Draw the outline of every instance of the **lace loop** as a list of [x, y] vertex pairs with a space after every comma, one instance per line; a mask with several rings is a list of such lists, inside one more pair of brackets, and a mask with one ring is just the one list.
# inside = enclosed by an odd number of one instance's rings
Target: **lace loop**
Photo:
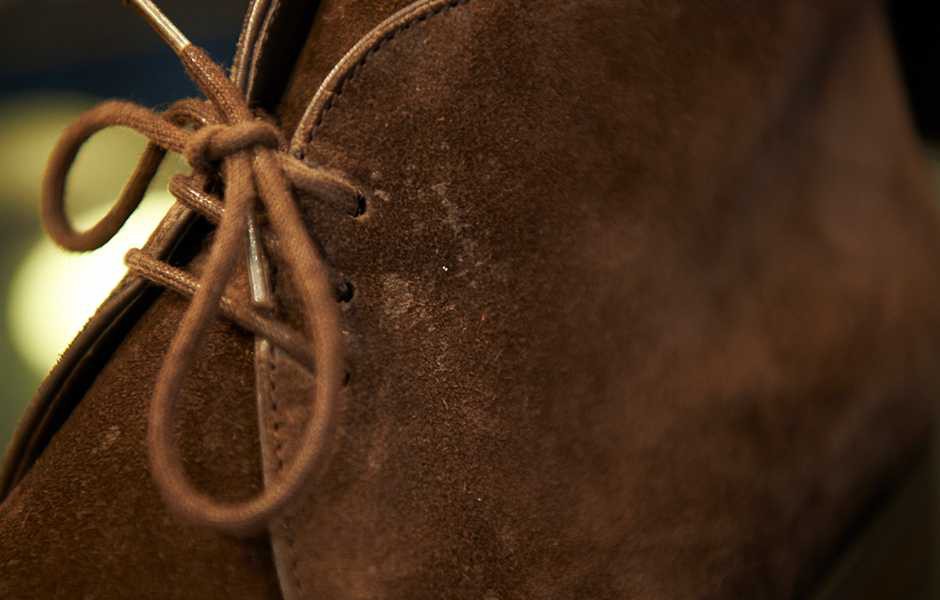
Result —
[[[169, 189], [188, 205], [218, 224], [200, 281], [137, 250], [129, 253], [126, 261], [133, 272], [192, 298], [168, 350], [157, 379], [149, 415], [147, 439], [152, 476], [169, 508], [188, 520], [236, 534], [252, 534], [263, 528], [292, 500], [315, 469], [332, 426], [337, 395], [344, 379], [342, 333], [329, 268], [305, 229], [292, 192], [295, 187], [320, 197], [359, 196], [361, 191], [337, 173], [311, 167], [283, 153], [283, 135], [271, 124], [256, 118], [226, 74], [201, 50], [189, 44], [178, 53], [189, 74], [207, 97], [209, 102], [180, 101], [162, 115], [128, 102], [106, 102], [81, 116], [63, 135], [50, 158], [43, 187], [42, 218], [49, 235], [64, 248], [80, 251], [95, 249], [108, 241], [137, 207], [167, 150], [184, 154], [195, 169], [195, 178], [174, 178]], [[194, 359], [207, 326], [219, 310], [239, 324], [267, 338], [316, 372], [309, 419], [293, 460], [255, 498], [233, 503], [220, 502], [195, 488], [187, 477], [174, 438], [176, 407], [185, 372]], [[66, 217], [64, 197], [66, 177], [81, 147], [96, 131], [115, 125], [132, 127], [151, 141], [114, 206], [102, 220], [86, 232], [77, 231]], [[298, 291], [305, 325], [303, 335], [250, 309], [223, 293], [245, 245], [248, 216], [259, 200], [279, 241], [278, 252]], [[225, 201], [203, 191], [203, 184], [218, 169], [221, 174]], [[194, 125], [195, 133], [183, 128]]]

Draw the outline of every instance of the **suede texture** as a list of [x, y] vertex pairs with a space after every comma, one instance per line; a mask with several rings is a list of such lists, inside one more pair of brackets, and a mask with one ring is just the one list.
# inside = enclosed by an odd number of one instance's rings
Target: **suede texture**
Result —
[[[355, 293], [346, 306], [351, 375], [330, 460], [299, 506], [272, 530], [286, 598], [427, 599], [643, 598], [674, 599], [791, 598], [806, 592], [853, 522], [923, 443], [932, 419], [930, 400], [936, 396], [938, 223], [923, 159], [912, 134], [879, 7], [874, 3], [564, 2], [469, 0], [442, 4], [381, 37], [334, 85], [322, 111], [309, 114], [294, 139], [305, 161], [346, 171], [371, 189], [366, 215], [353, 219], [304, 198], [309, 227]], [[279, 460], [286, 460], [304, 417], [305, 376], [282, 357], [270, 377]], [[317, 90], [302, 82], [280, 104], [288, 120]], [[297, 318], [288, 276], [278, 275], [277, 291], [289, 318]]]
[[317, 15], [294, 67], [293, 73], [282, 96], [278, 112], [279, 119], [285, 131], [293, 131], [306, 110], [311, 92], [316, 89], [344, 54], [362, 37], [395, 12], [413, 3], [413, 0], [320, 0]]
[[[277, 567], [272, 566], [266, 540], [237, 540], [178, 522], [166, 512], [147, 471], [143, 432], [155, 375], [186, 302], [165, 292], [143, 316], [0, 512], [0, 598], [269, 598], [287, 598], [374, 599], [675, 599], [790, 598], [805, 591], [854, 520], [926, 438], [936, 392], [938, 235], [925, 165], [912, 135], [877, 4], [847, 2], [586, 2], [499, 0], [456, 0], [387, 35], [340, 84], [326, 110], [301, 124], [297, 140], [304, 159], [350, 173], [369, 189], [366, 214], [355, 218], [302, 197], [311, 232], [354, 293], [344, 305], [350, 376], [330, 457], [297, 506], [272, 527]], [[309, 376], [277, 351], [259, 365], [262, 431], [258, 432], [250, 337], [221, 322], [212, 330], [184, 387], [179, 438], [190, 474], [203, 489], [225, 498], [246, 497], [260, 487], [262, 454], [267, 477], [289, 456], [308, 410]], [[296, 123], [331, 65], [350, 44], [404, 2], [324, 0], [320, 19], [281, 102], [282, 122]], [[299, 319], [288, 274], [276, 269], [276, 289], [285, 319]]]
[[[280, 598], [267, 539], [241, 540], [181, 522], [169, 513], [150, 479], [145, 444], [147, 410], [160, 363], [185, 307], [185, 300], [166, 291], [140, 319], [32, 468], [0, 507], [0, 597], [12, 600], [39, 598]], [[251, 339], [231, 325], [220, 323], [212, 328], [185, 385], [180, 413], [179, 439], [187, 469], [200, 487], [222, 498], [241, 498], [258, 491], [261, 482], [253, 388]]]
[[[180, 522], [166, 508], [151, 480], [145, 443], [147, 413], [157, 373], [188, 301], [169, 293], [139, 292], [139, 283], [128, 279], [111, 296], [117, 307], [93, 318], [86, 328], [93, 334], [115, 323], [130, 330], [112, 355], [109, 342], [70, 348], [86, 359], [68, 358], [50, 376], [53, 391], [41, 393], [35, 402], [51, 401], [59, 417], [42, 421], [67, 419], [62, 427], [30, 418], [21, 434], [38, 440], [34, 449], [15, 456], [11, 467], [19, 480], [0, 506], [0, 598], [281, 598], [267, 536], [241, 540]], [[261, 481], [251, 337], [228, 323], [218, 323], [211, 328], [183, 388], [179, 421], [179, 443], [188, 473], [200, 488], [223, 499], [240, 499], [259, 492]], [[189, 228], [193, 216], [177, 205], [147, 243], [148, 252], [161, 257], [171, 254], [198, 275], [211, 238], [205, 222]], [[245, 273], [240, 273], [230, 286], [233, 294], [247, 296]], [[243, 32], [241, 42], [253, 48], [254, 36]], [[259, 67], [245, 61], [239, 68], [251, 74]], [[258, 96], [266, 93], [257, 83]], [[83, 381], [94, 378], [89, 389]]]

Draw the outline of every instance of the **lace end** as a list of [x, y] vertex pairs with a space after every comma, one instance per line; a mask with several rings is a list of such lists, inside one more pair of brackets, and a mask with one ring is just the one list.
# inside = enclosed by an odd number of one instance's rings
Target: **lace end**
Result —
[[121, 0], [125, 6], [129, 5], [137, 10], [169, 46], [173, 49], [175, 53], [180, 54], [191, 42], [186, 37], [169, 19], [151, 0]]

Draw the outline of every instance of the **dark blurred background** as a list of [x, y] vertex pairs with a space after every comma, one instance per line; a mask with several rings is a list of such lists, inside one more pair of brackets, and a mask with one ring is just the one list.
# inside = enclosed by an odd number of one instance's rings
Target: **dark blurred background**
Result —
[[905, 82], [908, 88], [910, 101], [918, 128], [924, 138], [935, 143], [940, 137], [940, 85], [937, 80], [940, 73], [940, 4], [930, 0], [893, 0], [888, 7]]

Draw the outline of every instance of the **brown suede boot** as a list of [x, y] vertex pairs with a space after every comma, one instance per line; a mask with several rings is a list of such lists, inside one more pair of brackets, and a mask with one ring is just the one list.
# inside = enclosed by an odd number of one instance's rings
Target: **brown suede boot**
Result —
[[[905, 476], [926, 445], [937, 386], [940, 235], [924, 160], [912, 133], [879, 5], [874, 2], [551, 1], [495, 0], [254, 0], [245, 23], [231, 84], [169, 24], [159, 28], [210, 101], [177, 103], [163, 118], [128, 104], [106, 104], [69, 129], [51, 163], [44, 204], [49, 232], [66, 247], [92, 249], [122, 225], [165, 149], [184, 152], [196, 174], [173, 182], [179, 201], [143, 251], [128, 255], [132, 273], [101, 308], [42, 386], [7, 456], [0, 495], [0, 597], [9, 598], [557, 599], [787, 599], [814, 591], [865, 514]], [[92, 232], [74, 232], [62, 213], [64, 177], [79, 145], [97, 129], [113, 124], [133, 125], [154, 141], [112, 215]]]

